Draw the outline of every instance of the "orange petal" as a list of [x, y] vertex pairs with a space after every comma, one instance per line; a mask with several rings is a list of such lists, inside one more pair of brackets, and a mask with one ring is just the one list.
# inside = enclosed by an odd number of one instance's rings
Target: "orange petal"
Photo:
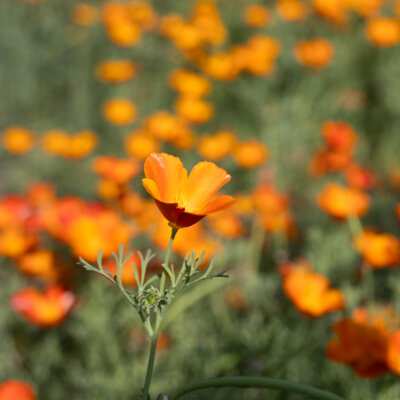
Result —
[[212, 213], [223, 210], [231, 206], [231, 205], [237, 200], [231, 196], [227, 195], [221, 195], [216, 198], [205, 207], [202, 212], [204, 215]]
[[196, 214], [205, 214], [204, 211], [209, 204], [215, 200], [215, 195], [219, 188], [220, 188], [231, 179], [231, 176], [223, 169], [210, 162], [200, 162], [194, 166], [185, 184], [182, 188], [182, 192], [179, 200], [179, 206], [184, 208], [188, 212]]
[[[149, 157], [145, 160], [144, 170], [146, 177], [154, 182], [158, 189], [160, 197], [159, 200], [168, 203], [177, 203], [182, 187], [187, 179], [187, 172], [180, 159], [171, 155], [164, 153], [151, 153]], [[149, 186], [147, 182], [147, 186], [146, 191]], [[154, 189], [151, 189], [155, 194]]]
[[158, 188], [156, 183], [151, 179], [147, 178], [143, 178], [145, 179], [142, 179], [142, 183], [147, 192], [155, 199], [161, 201], [161, 196]]

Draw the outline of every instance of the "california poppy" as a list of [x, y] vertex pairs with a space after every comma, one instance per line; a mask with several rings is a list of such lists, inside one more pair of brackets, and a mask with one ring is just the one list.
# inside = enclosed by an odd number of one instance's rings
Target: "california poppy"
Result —
[[144, 186], [148, 193], [152, 196], [161, 212], [174, 228], [181, 228], [191, 226], [203, 218], [208, 214], [228, 208], [236, 200], [232, 197], [227, 195], [217, 195], [217, 190], [230, 180], [231, 176], [223, 169], [210, 162], [199, 162], [192, 170], [189, 176], [180, 159], [165, 153], [152, 153], [145, 161], [144, 169], [146, 178], [142, 180]]

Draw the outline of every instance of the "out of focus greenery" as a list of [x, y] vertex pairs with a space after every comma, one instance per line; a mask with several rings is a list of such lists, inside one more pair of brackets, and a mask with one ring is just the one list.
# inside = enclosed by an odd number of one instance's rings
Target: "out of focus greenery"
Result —
[[[262, 173], [274, 176], [275, 185], [290, 196], [298, 231], [297, 238], [289, 244], [290, 258], [306, 257], [318, 272], [331, 278], [332, 286], [340, 288], [346, 296], [346, 311], [311, 319], [300, 314], [283, 294], [276, 259], [283, 244], [268, 236], [258, 265], [250, 265], [255, 250], [255, 234], [232, 240], [226, 239], [217, 260], [218, 268], [229, 267], [230, 278], [222, 282], [212, 281], [185, 293], [171, 309], [165, 328], [171, 346], [157, 356], [151, 393], [169, 393], [181, 384], [216, 376], [241, 375], [266, 376], [310, 384], [342, 395], [351, 400], [394, 400], [400, 397], [399, 378], [388, 373], [375, 380], [362, 379], [346, 366], [334, 363], [325, 357], [326, 342], [333, 336], [332, 323], [362, 304], [362, 287], [355, 276], [360, 256], [352, 249], [348, 226], [330, 220], [316, 205], [316, 195], [332, 176], [316, 179], [309, 176], [308, 163], [321, 143], [320, 124], [327, 120], [343, 120], [352, 125], [358, 133], [357, 158], [361, 164], [373, 168], [386, 182], [390, 171], [399, 164], [400, 144], [400, 52], [398, 47], [376, 48], [365, 37], [364, 20], [353, 14], [346, 26], [336, 27], [313, 13], [303, 22], [289, 23], [275, 15], [265, 28], [250, 28], [243, 23], [244, 8], [250, 2], [221, 0], [216, 3], [230, 35], [220, 49], [243, 42], [256, 33], [268, 35], [281, 41], [281, 51], [273, 72], [264, 78], [243, 74], [231, 82], [212, 81], [212, 93], [206, 98], [215, 106], [215, 115], [209, 122], [193, 129], [199, 134], [213, 132], [224, 127], [232, 129], [240, 139], [257, 138], [269, 148], [270, 158], [262, 170], [243, 170], [230, 159], [217, 163], [232, 175], [228, 193], [247, 193], [255, 187]], [[32, 130], [38, 139], [51, 129], [63, 129], [72, 133], [88, 128], [97, 133], [99, 143], [94, 153], [80, 161], [71, 161], [46, 154], [39, 145], [26, 155], [15, 156], [0, 148], [0, 194], [24, 193], [31, 182], [43, 181], [55, 184], [59, 196], [72, 194], [88, 200], [98, 199], [95, 190], [96, 177], [90, 168], [93, 157], [104, 154], [124, 157], [124, 139], [147, 116], [160, 109], [171, 110], [176, 95], [168, 84], [168, 77], [174, 68], [187, 68], [191, 65], [169, 40], [154, 32], [145, 33], [135, 47], [118, 47], [109, 40], [100, 22], [86, 28], [72, 22], [71, 13], [78, 1], [46, 0], [37, 4], [18, 0], [0, 0], [0, 131], [17, 124]], [[80, 298], [80, 305], [63, 324], [49, 330], [30, 325], [9, 308], [9, 300], [14, 292], [33, 283], [18, 271], [10, 260], [2, 257], [0, 271], [0, 382], [13, 378], [31, 382], [40, 400], [61, 399], [136, 399], [142, 386], [149, 345], [143, 335], [139, 319], [118, 292], [93, 275], [77, 270], [73, 290]], [[311, 70], [296, 61], [291, 50], [298, 40], [321, 36], [329, 39], [336, 48], [332, 64], [322, 70]], [[399, 236], [400, 230], [393, 211], [399, 195], [386, 184], [374, 191], [371, 210], [364, 220], [364, 226], [374, 226]], [[132, 58], [140, 67], [138, 75], [128, 83], [108, 86], [95, 78], [94, 71], [100, 61], [112, 58]], [[134, 124], [121, 127], [109, 124], [101, 114], [101, 103], [113, 97], [127, 97], [137, 106], [138, 115]], [[305, 396], [255, 390], [236, 390], [229, 388], [198, 393], [199, 399], [306, 399]], [[400, 277], [398, 269], [378, 273], [376, 290], [394, 306], [400, 303]], [[194, 1], [154, 0], [152, 4], [158, 16], [173, 12], [188, 16]], [[235, 287], [247, 301], [245, 308], [238, 310], [226, 303], [226, 291]], [[166, 145], [165, 150], [179, 155], [189, 168], [201, 158], [194, 149], [180, 152]], [[155, 247], [147, 238], [133, 238], [131, 248]], [[347, 105], [351, 93], [362, 95], [362, 101], [354, 107]], [[264, 5], [274, 11], [275, 1], [265, 1]], [[101, 7], [105, 2], [91, 1], [92, 6]], [[70, 257], [70, 268], [78, 268]]]

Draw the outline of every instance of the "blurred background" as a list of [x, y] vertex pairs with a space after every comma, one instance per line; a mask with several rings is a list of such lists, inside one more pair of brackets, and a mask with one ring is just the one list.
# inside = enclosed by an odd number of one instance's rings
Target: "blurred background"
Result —
[[[215, 256], [217, 271], [229, 267], [229, 279], [211, 280], [185, 292], [169, 310], [158, 346], [152, 393], [171, 393], [180, 385], [209, 377], [236, 375], [266, 376], [310, 384], [352, 399], [394, 400], [400, 396], [399, 243], [400, 137], [400, 2], [393, 0], [222, 0], [152, 1], [0, 0], [0, 302], [0, 399], [13, 400], [2, 393], [11, 379], [26, 382], [38, 399], [137, 399], [143, 383], [149, 344], [139, 318], [118, 292], [100, 278], [75, 265], [79, 256], [94, 264], [101, 248], [108, 269], [115, 271], [112, 254], [122, 243], [140, 268], [137, 250], [155, 249], [157, 256], [151, 271], [158, 274], [171, 231], [141, 184], [144, 160], [153, 151], [179, 155], [188, 171], [201, 159], [215, 162], [233, 177], [224, 191], [238, 199], [231, 209], [208, 216], [198, 224], [180, 231], [174, 244], [173, 262], [178, 266], [187, 251], [206, 251], [207, 263]], [[303, 395], [228, 388], [197, 393], [198, 399], [307, 399]], [[124, 273], [125, 284], [134, 288], [135, 281], [128, 267]]]

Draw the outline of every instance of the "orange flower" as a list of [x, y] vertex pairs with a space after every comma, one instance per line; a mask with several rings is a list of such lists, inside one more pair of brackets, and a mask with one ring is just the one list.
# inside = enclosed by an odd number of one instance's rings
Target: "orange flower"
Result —
[[244, 227], [241, 221], [235, 212], [229, 209], [210, 215], [209, 220], [212, 229], [220, 235], [226, 238], [232, 239], [237, 238], [243, 235], [244, 231]]
[[94, 159], [92, 166], [95, 173], [108, 180], [116, 183], [121, 185], [125, 184], [129, 181], [135, 176], [136, 176], [139, 170], [139, 166], [137, 162], [131, 159], [124, 159], [111, 156], [99, 156]]
[[207, 79], [200, 75], [189, 71], [180, 69], [173, 72], [170, 78], [170, 83], [173, 89], [174, 89], [183, 95], [198, 98], [202, 97], [209, 93], [211, 89], [211, 85]]
[[125, 224], [115, 212], [107, 209], [102, 209], [98, 210], [92, 210], [91, 214], [87, 213], [76, 217], [71, 223], [67, 232], [67, 241], [71, 248], [73, 254], [78, 257], [80, 256], [90, 261], [95, 261], [99, 250], [102, 250], [104, 257], [110, 256], [113, 252], [117, 251], [119, 244], [126, 246], [131, 236], [131, 230], [129, 226]]
[[227, 35], [227, 31], [222, 22], [217, 8], [214, 0], [198, 0], [195, 5], [193, 14], [192, 23], [197, 27], [204, 37], [204, 41], [212, 45], [218, 45], [223, 43]]
[[371, 42], [377, 46], [382, 47], [386, 47], [395, 45], [399, 43], [400, 39], [400, 23], [397, 19], [393, 18], [376, 17], [368, 21], [366, 27], [366, 34], [368, 38]]
[[256, 140], [250, 140], [244, 142], [238, 143], [234, 150], [233, 156], [236, 162], [240, 167], [248, 169], [255, 168], [259, 166], [264, 163], [267, 159], [269, 154], [268, 150], [263, 143]]
[[131, 61], [127, 60], [106, 60], [98, 64], [96, 68], [96, 74], [99, 79], [100, 80], [106, 83], [118, 83], [127, 81], [131, 79], [135, 76], [137, 70], [137, 66]]
[[379, 184], [379, 177], [375, 173], [371, 171], [356, 165], [352, 164], [346, 169], [345, 174], [346, 180], [349, 185], [361, 189], [369, 189], [375, 187]]
[[55, 199], [55, 188], [51, 184], [36, 182], [29, 186], [28, 191], [28, 198], [33, 207], [39, 207], [37, 208], [45, 207], [51, 204]]
[[132, 21], [140, 26], [144, 30], [150, 30], [154, 28], [157, 18], [152, 7], [150, 3], [146, 1], [136, 0], [137, 1], [132, 1], [126, 4], [127, 13], [131, 20]]
[[188, 127], [184, 126], [178, 133], [178, 135], [172, 143], [175, 147], [181, 150], [187, 150], [193, 147], [196, 142], [196, 137], [195, 135]]
[[159, 144], [155, 138], [149, 133], [145, 131], [136, 131], [138, 132], [133, 132], [126, 138], [125, 145], [126, 152], [132, 157], [142, 160], [146, 159], [148, 155], [159, 150]]
[[258, 35], [251, 38], [245, 46], [247, 51], [246, 54], [244, 69], [255, 75], [264, 75], [270, 73], [273, 68], [275, 59], [279, 55], [281, 46], [279, 41], [270, 37]]
[[355, 239], [355, 248], [360, 251], [362, 256], [366, 263], [372, 267], [377, 269], [396, 266], [400, 261], [400, 242], [395, 236], [383, 233], [379, 234], [369, 230], [361, 232], [363, 233]]
[[369, 196], [357, 188], [345, 187], [335, 183], [331, 183], [324, 187], [323, 192], [318, 197], [318, 205], [326, 212], [336, 218], [341, 219], [345, 219], [354, 216], [363, 216], [368, 210], [370, 201]]
[[319, 176], [324, 174], [329, 171], [342, 171], [346, 169], [352, 162], [352, 157], [351, 153], [338, 151], [327, 148], [323, 148], [314, 156], [309, 165], [309, 171], [311, 175], [315, 176]]
[[71, 311], [78, 300], [73, 293], [62, 288], [62, 286], [54, 285], [46, 288], [44, 292], [42, 292], [34, 288], [29, 288], [23, 289], [14, 294], [11, 299], [11, 306], [13, 310], [19, 313], [27, 319], [30, 323], [46, 328], [54, 327], [62, 323]]
[[202, 67], [205, 73], [215, 79], [225, 81], [230, 81], [235, 79], [238, 75], [240, 71], [236, 62], [233, 54], [229, 53], [215, 53], [204, 58], [202, 62]]
[[341, 152], [348, 152], [352, 151], [357, 140], [357, 136], [355, 132], [351, 126], [345, 122], [337, 121], [328, 121], [323, 124], [321, 128], [322, 131], [322, 135], [324, 138], [328, 147], [333, 150]]
[[134, 121], [136, 114], [136, 108], [132, 102], [127, 99], [114, 99], [110, 100], [103, 104], [102, 109], [103, 114], [106, 119], [111, 123], [118, 125], [126, 125], [131, 123]]
[[108, 35], [111, 40], [118, 45], [128, 47], [133, 45], [140, 39], [141, 33], [140, 26], [130, 18], [127, 7], [122, 3], [115, 1], [109, 1], [103, 8], [103, 17]]
[[214, 110], [213, 106], [209, 103], [203, 101], [203, 100], [187, 96], [182, 96], [175, 102], [175, 107], [178, 115], [185, 121], [194, 124], [202, 124], [210, 120], [214, 114]]
[[324, 39], [313, 39], [315, 40], [301, 41], [297, 43], [294, 49], [294, 53], [296, 58], [301, 64], [317, 69], [323, 68], [327, 66], [331, 61], [333, 57], [334, 53], [334, 49], [332, 45], [328, 40]]
[[27, 233], [24, 229], [13, 227], [9, 227], [4, 230], [0, 231], [0, 254], [6, 257], [15, 258], [20, 256], [31, 248], [37, 241], [37, 237], [31, 233]]
[[18, 268], [23, 272], [28, 275], [42, 278], [48, 281], [54, 281], [58, 279], [60, 275], [60, 271], [57, 267], [54, 258], [54, 254], [47, 250], [38, 250], [22, 255], [18, 260]]
[[2, 141], [4, 148], [9, 152], [18, 155], [24, 154], [28, 152], [32, 149], [34, 144], [34, 140], [31, 132], [21, 127], [15, 126], [9, 128], [3, 132]]
[[349, 6], [349, 0], [312, 0], [313, 5], [316, 12], [325, 18], [335, 23], [343, 23], [347, 21], [347, 13]]
[[231, 153], [233, 149], [236, 142], [235, 136], [232, 132], [223, 130], [218, 132], [213, 135], [203, 135], [200, 139], [198, 145], [198, 151], [200, 155], [207, 159], [218, 161], [224, 158]]
[[75, 159], [84, 157], [93, 151], [97, 143], [97, 136], [91, 131], [82, 131], [73, 136], [69, 135], [63, 131], [57, 130], [46, 132], [42, 145], [44, 150], [52, 154], [62, 156], [71, 159]]
[[153, 153], [146, 159], [144, 169], [146, 178], [142, 180], [144, 187], [153, 198], [161, 212], [171, 225], [177, 228], [187, 227], [197, 222], [208, 214], [228, 208], [235, 200], [235, 199], [227, 195], [217, 195], [218, 190], [232, 178], [225, 171], [214, 164], [210, 162], [200, 162], [193, 168], [189, 176], [187, 172], [179, 158], [163, 153]]
[[253, 27], [261, 27], [265, 26], [268, 22], [270, 18], [269, 12], [267, 8], [261, 5], [259, 5], [253, 4], [246, 7], [245, 12], [244, 19], [246, 24]]
[[164, 111], [158, 111], [148, 118], [145, 124], [145, 129], [151, 134], [158, 139], [164, 141], [174, 141], [179, 136], [182, 131], [186, 129], [185, 125], [179, 118]]
[[299, 21], [305, 19], [307, 13], [307, 9], [306, 4], [299, 0], [278, 0], [277, 5], [277, 11], [280, 17], [285, 20], [290, 21]]
[[375, 319], [365, 318], [364, 313], [360, 314], [356, 311], [351, 319], [348, 318], [342, 319], [335, 323], [333, 328], [338, 338], [331, 339], [327, 344], [326, 353], [327, 357], [333, 361], [340, 363], [349, 365], [357, 374], [365, 378], [374, 378], [387, 371], [386, 356], [387, 358], [388, 341], [390, 337], [390, 332], [385, 325]]
[[14, 380], [7, 380], [0, 384], [0, 400], [36, 400], [36, 395], [35, 397], [34, 391], [30, 385], [22, 381]]
[[[389, 369], [394, 373], [398, 375], [400, 375], [400, 330], [391, 335], [388, 342], [387, 354], [387, 358], [386, 358]], [[1, 400], [1, 396], [0, 399]]]
[[84, 26], [88, 26], [93, 25], [97, 21], [98, 17], [98, 12], [97, 8], [89, 4], [85, 3], [78, 3], [73, 7], [72, 12], [72, 19], [76, 24]]
[[318, 317], [330, 312], [342, 310], [345, 304], [345, 300], [341, 291], [336, 289], [331, 289], [329, 280], [325, 276], [313, 272], [308, 262], [304, 260], [297, 261], [299, 262], [284, 264], [281, 268], [281, 272], [283, 276], [283, 289], [286, 295], [300, 311], [312, 317]]
[[350, 2], [351, 8], [363, 17], [368, 17], [374, 14], [377, 14], [382, 5], [383, 1], [381, 0], [350, 0]]
[[117, 199], [121, 196], [125, 189], [125, 188], [114, 181], [113, 181], [106, 179], [101, 179], [97, 184], [97, 193], [102, 199], [106, 200], [110, 200]]

